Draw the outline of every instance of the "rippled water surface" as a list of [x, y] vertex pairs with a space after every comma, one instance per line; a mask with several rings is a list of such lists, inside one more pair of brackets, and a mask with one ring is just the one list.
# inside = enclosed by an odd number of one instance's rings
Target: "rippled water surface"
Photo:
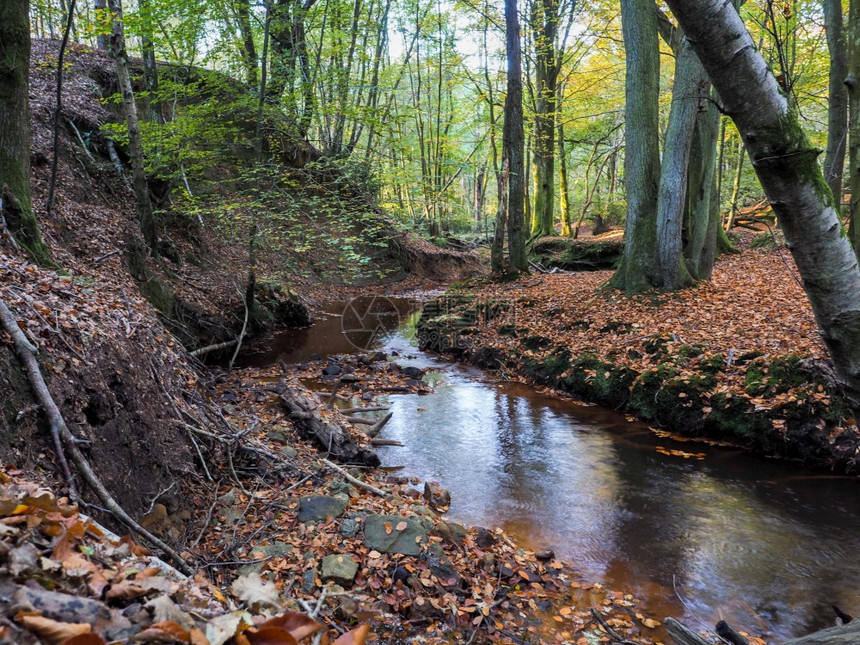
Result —
[[[377, 347], [400, 354], [399, 362], [440, 370], [427, 376], [437, 385], [434, 394], [390, 396], [394, 416], [381, 435], [404, 442], [405, 447], [381, 448], [384, 465], [403, 466], [405, 474], [439, 482], [452, 493], [451, 518], [470, 525], [501, 526], [516, 539], [534, 548], [548, 546], [580, 568], [584, 578], [636, 594], [658, 615], [676, 615], [711, 626], [722, 617], [738, 628], [774, 636], [777, 641], [832, 624], [832, 603], [857, 616], [860, 612], [860, 485], [853, 479], [806, 471], [723, 449], [659, 439], [644, 424], [627, 422], [620, 413], [545, 396], [522, 384], [489, 382], [480, 371], [449, 363], [417, 351], [410, 341], [410, 326], [404, 323], [396, 333], [377, 340]], [[342, 335], [336, 318], [326, 326], [305, 330], [301, 343], [292, 336], [289, 361], [346, 350], [324, 337]], [[657, 448], [706, 454], [702, 461], [663, 454]], [[284, 358], [275, 344], [257, 364]], [[396, 301], [405, 320], [413, 303]]]

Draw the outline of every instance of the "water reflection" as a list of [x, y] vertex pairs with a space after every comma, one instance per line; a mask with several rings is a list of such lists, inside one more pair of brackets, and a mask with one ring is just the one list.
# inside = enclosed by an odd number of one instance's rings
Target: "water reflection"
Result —
[[[585, 578], [638, 594], [659, 615], [685, 616], [712, 625], [722, 617], [737, 627], [772, 635], [778, 641], [832, 624], [831, 602], [856, 615], [860, 612], [860, 564], [855, 556], [860, 550], [860, 493], [854, 479], [817, 476], [731, 451], [659, 440], [646, 427], [611, 411], [550, 398], [518, 383], [488, 384], [479, 371], [449, 364], [417, 352], [404, 332], [384, 339], [384, 350], [401, 354], [403, 363], [437, 367], [444, 373], [434, 395], [392, 395], [393, 418], [382, 433], [406, 445], [379, 450], [385, 465], [403, 465], [407, 474], [442, 483], [453, 495], [450, 517], [468, 524], [498, 526], [533, 548], [548, 546], [580, 568]], [[690, 461], [656, 452], [656, 446], [706, 453], [705, 461]]]

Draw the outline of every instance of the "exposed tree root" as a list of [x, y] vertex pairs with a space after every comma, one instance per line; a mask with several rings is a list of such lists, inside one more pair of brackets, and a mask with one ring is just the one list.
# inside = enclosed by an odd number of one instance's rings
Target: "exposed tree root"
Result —
[[[102, 483], [80, 450], [60, 411], [48, 389], [35, 356], [36, 349], [26, 338], [17, 323], [17, 319], [0, 298], [0, 318], [5, 329], [12, 338], [16, 352], [24, 367], [31, 385], [51, 424], [52, 433], [60, 438], [55, 443], [61, 465], [66, 461], [64, 449], [70, 454], [71, 458], [84, 480], [94, 491], [102, 504], [123, 524], [172, 558], [183, 573], [193, 575], [194, 571], [174, 549], [148, 531], [126, 513]], [[76, 498], [77, 494], [71, 483], [70, 471], [63, 474], [70, 479], [70, 489]], [[67, 463], [64, 470], [68, 471]]]

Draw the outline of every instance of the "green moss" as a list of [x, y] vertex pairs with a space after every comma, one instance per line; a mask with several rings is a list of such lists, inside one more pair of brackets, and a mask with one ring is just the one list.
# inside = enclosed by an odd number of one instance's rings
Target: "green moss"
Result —
[[741, 366], [746, 364], [755, 359], [760, 357], [764, 355], [764, 352], [756, 350], [743, 353], [735, 360], [735, 365]]
[[592, 401], [609, 407], [618, 408], [624, 405], [630, 397], [630, 387], [638, 375], [635, 371], [625, 367], [617, 366], [612, 363], [603, 361], [590, 354], [583, 354], [571, 362], [571, 374], [561, 383], [564, 389]]
[[515, 325], [511, 324], [504, 324], [499, 326], [497, 330], [498, 335], [503, 336], [516, 337], [517, 333]]
[[657, 412], [656, 397], [666, 381], [676, 376], [677, 372], [671, 365], [661, 365], [639, 375], [632, 387], [630, 396], [629, 407], [647, 422], [657, 419]]
[[715, 374], [726, 369], [726, 358], [721, 354], [717, 354], [708, 358], [701, 360], [699, 364], [699, 369], [703, 372], [709, 374]]
[[643, 342], [643, 347], [648, 354], [656, 355], [657, 354], [667, 354], [668, 352], [667, 345], [672, 342], [672, 337], [663, 335], [661, 336], [655, 336], [648, 339]]
[[711, 411], [704, 423], [704, 429], [709, 435], [740, 443], [750, 447], [760, 442], [772, 426], [770, 419], [762, 414], [756, 413], [752, 404], [745, 398], [724, 393], [719, 393], [712, 396], [710, 401]]
[[533, 335], [523, 339], [520, 344], [526, 349], [533, 351], [549, 346], [552, 342], [549, 338], [539, 335]]
[[767, 363], [762, 360], [758, 360], [748, 365], [744, 382], [744, 389], [750, 396], [769, 396], [784, 393], [794, 388], [813, 381], [810, 374], [802, 368], [802, 360], [795, 355], [781, 356]]
[[704, 353], [704, 347], [700, 344], [696, 344], [692, 345], [683, 345], [678, 349], [678, 353], [685, 358], [692, 358], [700, 356]]

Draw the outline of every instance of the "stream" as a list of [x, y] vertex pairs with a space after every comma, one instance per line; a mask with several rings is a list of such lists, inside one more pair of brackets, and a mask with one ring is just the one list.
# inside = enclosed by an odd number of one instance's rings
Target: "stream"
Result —
[[[398, 322], [360, 338], [361, 347], [396, 354], [398, 363], [432, 369], [424, 379], [436, 386], [431, 395], [392, 395], [387, 399], [394, 414], [380, 436], [402, 441], [404, 446], [377, 449], [385, 466], [403, 466], [402, 474], [440, 483], [452, 493], [452, 505], [446, 517], [467, 525], [503, 528], [517, 543], [532, 549], [547, 547], [580, 570], [583, 580], [634, 594], [655, 617], [677, 616], [698, 630], [712, 627], [721, 618], [737, 628], [780, 642], [835, 623], [831, 603], [854, 615], [860, 614], [860, 490], [857, 480], [752, 457], [736, 450], [658, 438], [644, 423], [627, 421], [622, 413], [541, 394], [531, 387], [513, 382], [494, 383], [482, 371], [418, 351], [412, 340], [419, 302], [401, 298], [388, 298]], [[244, 366], [262, 366], [357, 351], [354, 335], [342, 333], [350, 316], [343, 304], [332, 303], [325, 311], [348, 314], [324, 318], [311, 328], [280, 334], [264, 352], [244, 356]]]

